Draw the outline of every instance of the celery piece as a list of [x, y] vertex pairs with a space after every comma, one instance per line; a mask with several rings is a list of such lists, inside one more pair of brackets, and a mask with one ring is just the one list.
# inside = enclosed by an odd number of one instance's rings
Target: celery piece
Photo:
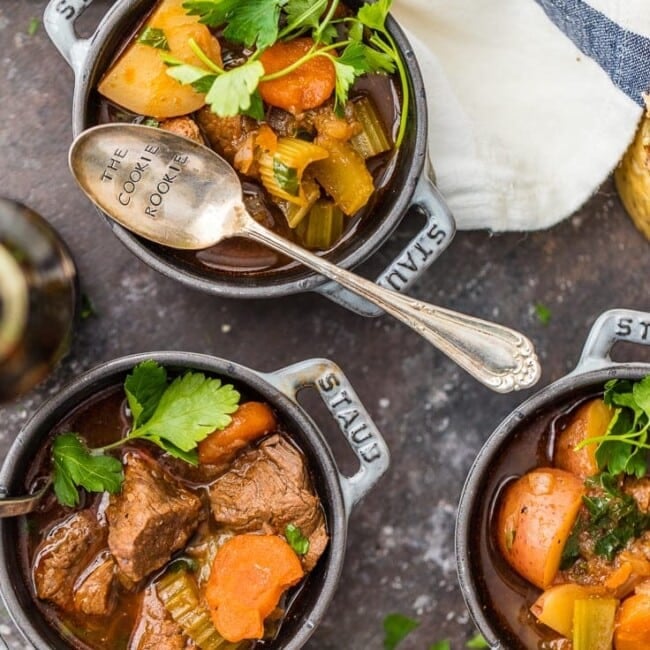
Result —
[[354, 114], [356, 118], [362, 126], [362, 131], [350, 139], [350, 144], [365, 160], [390, 150], [392, 145], [373, 101], [368, 96], [364, 96], [353, 103]]
[[303, 219], [296, 230], [304, 246], [309, 249], [317, 249], [324, 250], [332, 247], [343, 233], [343, 213], [334, 203], [328, 200], [321, 199], [316, 202], [311, 209], [307, 218]]
[[573, 650], [611, 650], [613, 638], [616, 612], [618, 605], [618, 600], [610, 598], [576, 599], [574, 606], [573, 629]]
[[313, 143], [290, 137], [283, 137], [278, 139], [276, 151], [273, 155], [264, 151], [259, 157], [259, 168], [261, 181], [267, 191], [273, 196], [301, 206], [305, 205], [307, 201], [302, 183], [303, 175], [306, 167], [315, 161], [319, 161], [330, 156], [327, 150]]
[[302, 187], [307, 201], [305, 205], [300, 205], [283, 200], [277, 200], [277, 204], [284, 215], [290, 228], [295, 229], [303, 220], [320, 196], [320, 189], [317, 183], [311, 178], [305, 176], [302, 183]]
[[366, 205], [374, 191], [374, 181], [362, 156], [349, 144], [324, 135], [319, 135], [315, 140], [316, 144], [324, 148], [330, 154], [325, 158], [312, 163], [310, 169], [316, 180], [346, 215], [351, 216]]
[[213, 624], [208, 610], [201, 601], [195, 580], [184, 568], [167, 572], [156, 584], [156, 589], [158, 596], [175, 622], [179, 624], [185, 634], [203, 650], [235, 650], [242, 644], [231, 644], [219, 635]]

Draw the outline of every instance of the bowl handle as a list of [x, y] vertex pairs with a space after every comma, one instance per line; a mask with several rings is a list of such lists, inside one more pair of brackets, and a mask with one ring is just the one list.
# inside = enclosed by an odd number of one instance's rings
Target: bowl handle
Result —
[[[449, 245], [455, 233], [455, 222], [444, 199], [435, 185], [432, 168], [427, 157], [424, 172], [417, 183], [411, 204], [407, 211], [417, 206], [426, 218], [425, 225], [379, 276], [375, 282], [388, 289], [404, 292], [419, 278]], [[363, 316], [375, 317], [385, 313], [380, 308], [333, 282], [328, 282], [315, 290], [347, 308]]]
[[579, 361], [573, 373], [580, 373], [591, 370], [618, 365], [611, 360], [610, 353], [613, 346], [616, 342], [623, 341], [645, 345], [650, 345], [650, 313], [639, 311], [623, 309], [614, 309], [605, 312], [599, 316], [593, 325], [586, 341]]
[[346, 377], [336, 364], [326, 359], [310, 359], [265, 375], [265, 379], [297, 404], [296, 395], [301, 389], [309, 387], [315, 388], [353, 450], [360, 463], [360, 469], [355, 475], [348, 477], [339, 473], [339, 477], [347, 513], [366, 495], [388, 468], [390, 458], [386, 443]]
[[88, 48], [88, 40], [78, 38], [74, 28], [74, 24], [84, 11], [89, 7], [93, 0], [50, 0], [45, 10], [43, 20], [45, 28], [50, 38], [63, 57], [76, 73], [85, 59]]

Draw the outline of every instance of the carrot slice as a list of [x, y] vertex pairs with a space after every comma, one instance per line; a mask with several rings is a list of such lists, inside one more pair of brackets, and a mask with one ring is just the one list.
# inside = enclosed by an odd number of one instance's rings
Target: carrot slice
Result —
[[618, 612], [617, 624], [614, 637], [614, 643], [616, 650], [646, 650], [650, 645], [650, 594], [642, 593], [637, 593], [623, 600]]
[[[336, 85], [336, 71], [330, 59], [324, 56], [315, 56], [299, 66], [294, 70], [276, 79], [260, 82], [258, 88], [263, 100], [268, 104], [281, 108], [295, 115], [307, 110], [322, 105], [332, 94]], [[260, 59], [266, 74], [278, 72], [295, 63], [315, 45], [311, 38], [299, 38], [286, 42], [278, 42], [263, 52]]]
[[205, 597], [216, 629], [227, 641], [236, 642], [246, 639], [261, 639], [264, 633], [264, 620], [275, 610], [284, 591], [299, 582], [304, 574], [299, 558], [286, 541], [279, 536], [246, 534], [236, 536], [225, 542], [216, 555], [206, 587]]
[[238, 451], [246, 446], [251, 442], [274, 430], [278, 424], [273, 411], [267, 404], [260, 402], [247, 402], [240, 405], [232, 416], [231, 423], [223, 429], [215, 431], [198, 444], [198, 450], [199, 462], [203, 464], [217, 464], [227, 461]]

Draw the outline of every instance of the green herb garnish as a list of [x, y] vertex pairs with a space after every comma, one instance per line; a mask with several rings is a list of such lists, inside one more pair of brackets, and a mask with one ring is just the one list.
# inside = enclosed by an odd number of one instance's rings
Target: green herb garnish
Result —
[[588, 438], [575, 447], [577, 451], [588, 444], [598, 444], [595, 455], [599, 468], [614, 476], [625, 474], [643, 478], [648, 472], [648, 452], [650, 448], [648, 441], [648, 430], [650, 426], [650, 375], [637, 382], [626, 380], [610, 380], [605, 384], [604, 401], [614, 409], [614, 414], [606, 432], [603, 436]]
[[94, 305], [89, 297], [86, 293], [82, 293], [81, 298], [81, 302], [79, 315], [82, 320], [86, 320], [91, 317], [96, 315], [96, 311]]
[[142, 122], [143, 125], [157, 128], [160, 126], [160, 122], [154, 118], [150, 117], [145, 118]]
[[535, 313], [539, 321], [543, 325], [549, 325], [552, 315], [551, 310], [545, 305], [541, 303], [537, 303], [535, 306]]
[[578, 541], [580, 534], [586, 531], [591, 539], [595, 540], [594, 552], [612, 562], [618, 552], [624, 548], [631, 539], [638, 538], [642, 533], [650, 528], [650, 515], [641, 512], [635, 499], [619, 489], [616, 478], [609, 474], [604, 473], [585, 480], [586, 485], [597, 490], [597, 494], [582, 497], [586, 512], [580, 514], [574, 526], [562, 556], [562, 569], [568, 568], [581, 556]]
[[30, 20], [26, 31], [29, 36], [35, 36], [38, 31], [42, 22], [38, 18], [32, 17]]
[[308, 538], [303, 535], [301, 529], [293, 524], [288, 524], [285, 529], [285, 537], [288, 543], [297, 555], [305, 555], [309, 550], [310, 544]]
[[296, 197], [299, 193], [300, 185], [297, 171], [295, 168], [287, 166], [286, 164], [274, 157], [273, 162], [273, 175], [280, 188], [287, 192], [287, 193]]
[[435, 642], [429, 646], [428, 650], [451, 650], [451, 645], [449, 640], [445, 639], [440, 641]]
[[490, 647], [487, 641], [481, 634], [477, 633], [465, 644], [465, 648], [476, 649], [481, 649]]
[[78, 487], [82, 487], [92, 492], [119, 492], [123, 479], [122, 465], [120, 460], [104, 453], [136, 439], [146, 440], [160, 447], [171, 455], [197, 465], [197, 444], [215, 430], [225, 428], [231, 421], [230, 415], [238, 408], [239, 394], [231, 385], [223, 385], [219, 379], [208, 378], [202, 373], [188, 372], [169, 383], [166, 370], [154, 361], [150, 360], [141, 363], [127, 376], [124, 387], [134, 424], [127, 435], [116, 442], [97, 449], [89, 449], [77, 433], [64, 433], [54, 439], [52, 451], [54, 489], [58, 499], [63, 505], [74, 506], [79, 503]]
[[162, 29], [151, 27], [146, 27], [142, 33], [138, 36], [137, 41], [138, 43], [159, 49], [169, 51], [169, 44], [166, 35]]
[[399, 613], [393, 613], [386, 616], [383, 621], [384, 635], [384, 650], [393, 650], [414, 630], [421, 624], [419, 622]]
[[[340, 0], [242, 0], [189, 0], [183, 4], [188, 14], [199, 16], [201, 22], [213, 28], [223, 28], [224, 39], [254, 50], [244, 64], [226, 71], [212, 61], [194, 41], [190, 45], [204, 67], [190, 65], [167, 56], [162, 58], [169, 67], [168, 73], [181, 83], [192, 85], [197, 92], [206, 93], [206, 102], [214, 112], [222, 117], [231, 117], [257, 106], [254, 96], [260, 82], [281, 78], [314, 57], [327, 57], [334, 65], [336, 76], [336, 104], [339, 109], [346, 103], [351, 86], [357, 77], [367, 73], [398, 71], [402, 88], [401, 120], [395, 146], [399, 148], [404, 136], [409, 103], [409, 88], [407, 74], [395, 42], [384, 26], [393, 0], [380, 0], [372, 4], [363, 4], [355, 16], [334, 19]], [[267, 75], [258, 59], [263, 51], [280, 40], [287, 40], [309, 34], [314, 41], [313, 47], [297, 61], [281, 70]]]

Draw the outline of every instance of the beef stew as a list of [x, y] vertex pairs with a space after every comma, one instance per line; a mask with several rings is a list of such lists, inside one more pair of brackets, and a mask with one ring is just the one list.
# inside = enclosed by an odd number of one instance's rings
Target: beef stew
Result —
[[[384, 36], [357, 21], [357, 15], [340, 3], [315, 2], [312, 20], [292, 30], [291, 14], [281, 12], [276, 20], [280, 35], [288, 30], [287, 36], [271, 44], [259, 40], [248, 46], [232, 34], [237, 15], [219, 19], [200, 11], [199, 3], [165, 0], [156, 4], [151, 13], [138, 23], [98, 85], [96, 112], [98, 122], [121, 120], [143, 122], [171, 130], [211, 146], [234, 166], [243, 182], [245, 203], [254, 218], [283, 236], [313, 250], [326, 252], [344, 245], [367, 225], [391, 177], [408, 110], [408, 92], [401, 60], [388, 38], [380, 51], [377, 44]], [[170, 251], [152, 244], [154, 250], [184, 268], [216, 273], [261, 274], [294, 268], [295, 263], [251, 241], [234, 238], [200, 252]], [[259, 65], [264, 75], [250, 83], [257, 88], [243, 99], [233, 92], [235, 106], [223, 106], [222, 93], [210, 90], [228, 76]], [[319, 28], [314, 30], [316, 40], [308, 41], [314, 19]], [[321, 43], [321, 28], [330, 33]]]
[[[73, 648], [170, 648], [250, 648], [270, 645], [328, 543], [327, 521], [306, 458], [273, 408], [245, 389], [240, 391], [197, 373], [184, 373], [168, 386], [146, 393], [136, 366], [122, 387], [114, 386], [86, 400], [58, 424], [29, 471], [29, 482], [50, 474], [54, 458], [54, 493], [47, 497], [41, 509], [29, 516], [19, 535], [23, 571], [37, 607]], [[203, 390], [210, 393], [210, 401], [221, 400], [219, 420], [218, 431], [200, 435], [203, 452], [187, 451], [170, 443], [173, 435], [162, 436], [165, 425], [160, 414], [172, 401], [174, 385], [186, 400]], [[108, 479], [104, 490], [56, 466], [68, 462], [61, 449], [73, 430], [92, 458], [114, 458], [120, 466], [121, 481], [116, 488]], [[214, 463], [199, 462], [207, 447], [217, 448], [225, 440], [228, 450]], [[255, 576], [275, 557], [276, 565], [265, 567], [278, 577], [269, 590]], [[242, 579], [251, 586], [249, 593], [228, 596], [228, 580], [241, 584]], [[257, 548], [260, 554], [227, 552], [216, 562], [222, 550], [240, 545]], [[228, 504], [228, 488], [236, 485], [242, 491], [233, 511]], [[59, 484], [63, 477], [72, 479], [79, 502]], [[269, 496], [264, 502], [254, 502], [257, 489]], [[256, 470], [256, 457], [268, 459], [262, 471]], [[147, 440], [146, 426], [155, 427], [157, 434]], [[87, 463], [75, 447], [74, 462]], [[185, 433], [195, 430], [193, 422], [186, 422]], [[230, 611], [224, 616], [224, 603], [229, 603]], [[101, 473], [104, 467], [86, 466]], [[143, 363], [152, 371], [152, 362]]]
[[473, 512], [481, 520], [479, 540], [468, 557], [483, 613], [501, 642], [512, 648], [533, 650], [590, 649], [631, 650], [648, 647], [650, 625], [650, 553], [647, 546], [650, 533], [649, 484], [644, 428], [648, 421], [642, 394], [650, 387], [649, 378], [633, 382], [627, 379], [609, 380], [599, 393], [593, 386], [564, 396], [520, 423], [494, 452], [493, 461], [481, 485], [482, 494], [489, 495]]

